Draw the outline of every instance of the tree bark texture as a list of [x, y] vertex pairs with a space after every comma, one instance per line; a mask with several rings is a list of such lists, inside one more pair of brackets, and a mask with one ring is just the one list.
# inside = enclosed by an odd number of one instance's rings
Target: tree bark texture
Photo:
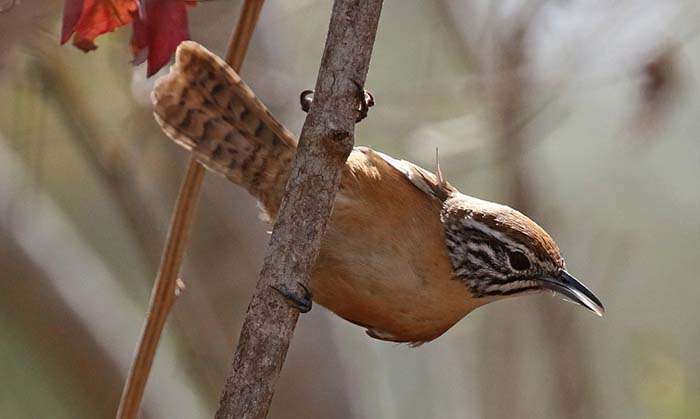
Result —
[[372, 51], [383, 0], [335, 0], [333, 8], [326, 43], [316, 84], [314, 100], [303, 127], [298, 148], [277, 220], [274, 227], [264, 263], [256, 289], [248, 310], [231, 368], [223, 390], [216, 418], [264, 418], [267, 414], [274, 391], [274, 387], [282, 367], [299, 314], [272, 286], [300, 294], [308, 282], [311, 270], [316, 260], [339, 184], [343, 166], [354, 144], [354, 126]]

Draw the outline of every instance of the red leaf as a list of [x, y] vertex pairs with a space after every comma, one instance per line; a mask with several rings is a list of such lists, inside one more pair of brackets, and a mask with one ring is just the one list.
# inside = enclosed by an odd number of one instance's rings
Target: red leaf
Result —
[[196, 5], [196, 0], [65, 0], [64, 8], [61, 43], [67, 42], [72, 36], [74, 45], [85, 52], [96, 48], [94, 41], [96, 37], [133, 21], [133, 32], [132, 45], [135, 65], [148, 60], [147, 75], [151, 76], [167, 63], [180, 42], [189, 38], [187, 7]]
[[61, 44], [65, 44], [74, 32], [74, 29], [81, 15], [83, 7], [83, 0], [66, 0], [64, 4], [62, 28], [61, 39]]
[[166, 64], [177, 47], [184, 40], [189, 39], [187, 12], [187, 5], [193, 5], [193, 1], [183, 0], [144, 0], [145, 8], [142, 4], [141, 12], [133, 24], [133, 31], [132, 46], [135, 55], [134, 64], [142, 63], [147, 56], [148, 62], [147, 75], [151, 76]]
[[103, 33], [110, 32], [119, 27], [129, 23], [133, 20], [133, 16], [138, 8], [138, 0], [65, 0], [61, 41], [63, 44], [73, 35], [73, 44], [84, 51], [95, 49], [94, 39]]

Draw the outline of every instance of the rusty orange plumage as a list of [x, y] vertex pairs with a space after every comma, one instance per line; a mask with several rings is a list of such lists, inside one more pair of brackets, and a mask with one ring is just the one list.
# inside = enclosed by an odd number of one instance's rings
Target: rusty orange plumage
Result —
[[[558, 247], [549, 235], [533, 221], [511, 208], [464, 195], [437, 175], [407, 161], [395, 159], [366, 147], [356, 147], [347, 160], [329, 224], [311, 279], [312, 299], [345, 319], [366, 328], [370, 336], [388, 341], [419, 343], [434, 340], [476, 307], [508, 296], [552, 289], [597, 313], [603, 314], [602, 304], [588, 289], [566, 272]], [[169, 74], [158, 80], [152, 96], [156, 118], [168, 136], [193, 153], [204, 165], [247, 189], [260, 203], [271, 220], [275, 218], [281, 201], [297, 142], [293, 134], [277, 121], [239, 76], [219, 58], [194, 42], [184, 42], [177, 51], [176, 62]]]

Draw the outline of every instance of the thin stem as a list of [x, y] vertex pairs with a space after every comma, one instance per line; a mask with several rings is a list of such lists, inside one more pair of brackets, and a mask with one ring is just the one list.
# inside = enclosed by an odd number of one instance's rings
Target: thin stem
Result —
[[246, 0], [233, 33], [230, 39], [226, 54], [226, 62], [234, 68], [239, 74], [251, 38], [258, 20], [260, 12], [265, 0]]
[[302, 294], [318, 255], [344, 165], [353, 145], [356, 111], [368, 69], [383, 0], [371, 0], [360, 2], [352, 0], [335, 0], [324, 52], [319, 71], [313, 103], [304, 125], [286, 189], [272, 234], [258, 284], [248, 309], [232, 365], [221, 396], [217, 419], [264, 418], [269, 410], [276, 382], [284, 362], [298, 317], [299, 312], [288, 304], [272, 287]]
[[[155, 354], [166, 319], [175, 301], [178, 275], [187, 245], [190, 231], [204, 176], [204, 167], [193, 158], [189, 163], [185, 177], [179, 192], [160, 266], [152, 291], [144, 329], [124, 387], [117, 414], [117, 419], [129, 419], [136, 418]], [[230, 64], [238, 71], [241, 66], [260, 13], [264, 0], [246, 0], [244, 4], [226, 54]]]

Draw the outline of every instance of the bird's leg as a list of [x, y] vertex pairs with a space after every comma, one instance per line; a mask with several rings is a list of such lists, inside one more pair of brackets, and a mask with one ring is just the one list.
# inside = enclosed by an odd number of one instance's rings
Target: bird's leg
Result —
[[306, 313], [310, 311], [312, 307], [312, 294], [308, 287], [300, 282], [296, 282], [297, 286], [295, 289], [289, 289], [285, 284], [275, 285], [271, 285], [271, 288], [281, 294], [286, 300], [288, 304], [302, 313]]
[[[357, 110], [359, 112], [355, 122], [359, 122], [365, 118], [368, 115], [368, 111], [370, 107], [374, 106], [375, 102], [373, 94], [368, 90], [362, 90], [360, 84], [353, 80], [358, 88], [358, 96], [359, 106]], [[303, 111], [308, 113], [313, 101], [314, 90], [304, 90], [300, 95], [300, 104]]]

